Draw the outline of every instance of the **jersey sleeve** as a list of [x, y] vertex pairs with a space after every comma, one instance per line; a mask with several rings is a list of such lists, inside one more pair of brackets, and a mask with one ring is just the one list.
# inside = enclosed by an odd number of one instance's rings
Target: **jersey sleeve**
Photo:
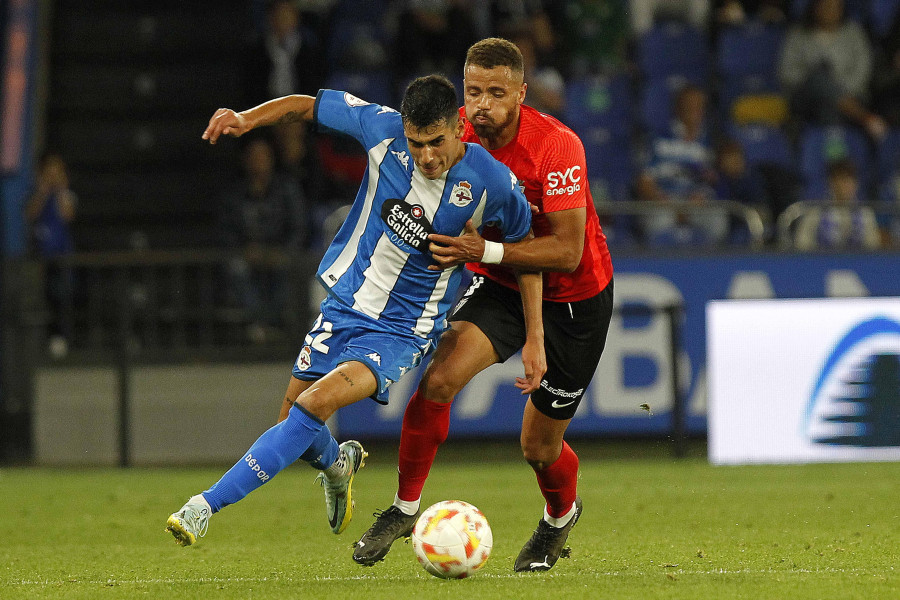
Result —
[[588, 204], [588, 183], [585, 153], [582, 142], [573, 132], [559, 130], [553, 136], [546, 140], [541, 163], [542, 209], [545, 213], [584, 207]]
[[522, 240], [529, 232], [531, 228], [531, 208], [521, 189], [515, 176], [507, 167], [497, 163], [497, 178], [488, 189], [488, 200], [484, 216], [484, 225], [496, 227], [500, 231], [502, 242], [516, 242]]
[[360, 141], [367, 150], [381, 142], [386, 138], [402, 135], [402, 122], [398, 112], [394, 109], [365, 101], [349, 93], [335, 90], [323, 89], [317, 95], [314, 111], [314, 121], [320, 127], [346, 134]]

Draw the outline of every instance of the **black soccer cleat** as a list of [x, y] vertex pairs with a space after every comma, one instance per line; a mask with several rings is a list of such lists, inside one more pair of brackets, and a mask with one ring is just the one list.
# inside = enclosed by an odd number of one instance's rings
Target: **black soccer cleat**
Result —
[[520, 552], [515, 562], [514, 568], [515, 572], [523, 572], [546, 571], [552, 568], [560, 557], [568, 557], [570, 549], [565, 546], [569, 533], [578, 520], [582, 511], [582, 500], [576, 495], [575, 504], [575, 513], [568, 523], [562, 527], [553, 527], [542, 518], [532, 536]]
[[375, 512], [376, 521], [354, 546], [353, 560], [364, 566], [371, 566], [384, 559], [394, 541], [401, 538], [409, 538], [421, 511], [417, 511], [414, 515], [408, 515], [404, 513], [397, 507], [393, 505], [386, 510]]

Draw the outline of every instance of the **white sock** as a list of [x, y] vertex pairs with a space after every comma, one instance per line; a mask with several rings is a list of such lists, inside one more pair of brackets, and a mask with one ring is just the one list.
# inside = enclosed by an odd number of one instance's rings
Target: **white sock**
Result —
[[566, 514], [561, 517], [557, 518], [550, 516], [545, 505], [544, 510], [544, 520], [553, 527], [560, 528], [568, 524], [569, 522], [574, 516], [576, 508], [574, 501], [571, 509]]
[[202, 494], [197, 494], [189, 499], [188, 503], [200, 503], [208, 509], [210, 514], [213, 512], [208, 502]]
[[399, 508], [404, 514], [409, 515], [414, 515], [418, 511], [420, 506], [421, 498], [414, 501], [406, 501], [402, 500], [395, 494], [395, 499], [392, 505]]
[[327, 479], [335, 479], [344, 476], [347, 472], [349, 465], [345, 459], [345, 455], [343, 451], [339, 451], [338, 455], [334, 463], [323, 471]]

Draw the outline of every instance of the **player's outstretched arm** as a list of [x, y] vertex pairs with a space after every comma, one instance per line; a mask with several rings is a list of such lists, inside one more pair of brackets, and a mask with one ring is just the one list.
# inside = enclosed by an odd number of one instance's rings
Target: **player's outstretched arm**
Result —
[[239, 112], [226, 108], [219, 108], [211, 118], [207, 127], [202, 135], [202, 139], [207, 140], [214, 145], [222, 135], [238, 137], [257, 127], [266, 126], [278, 123], [286, 123], [305, 120], [312, 120], [314, 115], [315, 97], [303, 95], [289, 95], [269, 101], [247, 110]]
[[[586, 213], [585, 208], [575, 208], [545, 214], [551, 227], [550, 234], [513, 243], [503, 243], [504, 253], [500, 264], [515, 267], [545, 271], [572, 272], [579, 266], [583, 250]], [[485, 242], [472, 224], [468, 222], [464, 233], [457, 237], [434, 234], [429, 235], [430, 244], [429, 248], [437, 265], [428, 266], [432, 270], [442, 270], [467, 262], [480, 262], [484, 254]]]
[[530, 273], [522, 272], [517, 272], [516, 276], [522, 298], [526, 332], [526, 341], [521, 352], [524, 369], [524, 377], [516, 377], [515, 386], [522, 390], [522, 395], [529, 395], [538, 389], [547, 369], [547, 365], [544, 344], [544, 331], [542, 317], [542, 291], [543, 278], [541, 273], [537, 272]]

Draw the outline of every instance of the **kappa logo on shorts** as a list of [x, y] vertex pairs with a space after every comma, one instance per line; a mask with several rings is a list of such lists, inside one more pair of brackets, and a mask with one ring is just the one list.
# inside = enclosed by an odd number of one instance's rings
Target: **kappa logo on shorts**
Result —
[[311, 367], [311, 363], [310, 346], [303, 346], [300, 352], [296, 362], [297, 366], [300, 371], [305, 371]]
[[473, 200], [471, 189], [471, 184], [467, 181], [461, 181], [452, 187], [449, 199], [450, 203], [459, 207], [464, 207], [471, 203]]
[[398, 199], [389, 199], [384, 202], [381, 212], [382, 218], [389, 228], [389, 238], [395, 245], [408, 252], [414, 249], [424, 253], [427, 249], [428, 243], [427, 236], [433, 232], [432, 225], [428, 220], [422, 205], [410, 204]]
[[373, 352], [366, 355], [366, 357], [370, 359], [374, 362], [380, 366], [381, 366], [381, 358], [379, 354], [375, 352]]

